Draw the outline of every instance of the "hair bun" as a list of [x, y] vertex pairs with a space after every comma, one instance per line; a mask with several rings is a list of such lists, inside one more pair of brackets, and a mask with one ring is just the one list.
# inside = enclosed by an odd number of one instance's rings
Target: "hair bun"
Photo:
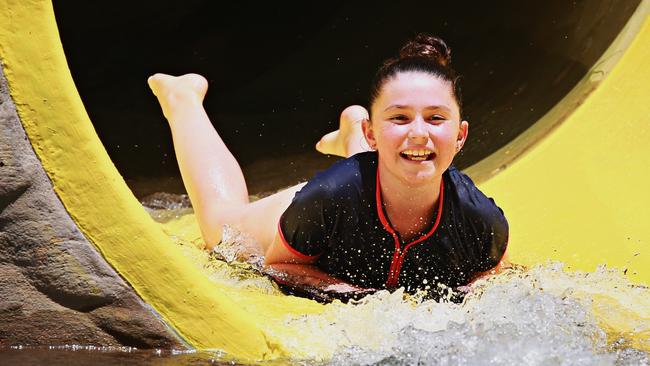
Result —
[[412, 40], [408, 42], [401, 48], [399, 53], [400, 59], [413, 58], [424, 58], [432, 60], [442, 66], [448, 66], [451, 62], [451, 51], [445, 42], [441, 39], [424, 33], [420, 33]]

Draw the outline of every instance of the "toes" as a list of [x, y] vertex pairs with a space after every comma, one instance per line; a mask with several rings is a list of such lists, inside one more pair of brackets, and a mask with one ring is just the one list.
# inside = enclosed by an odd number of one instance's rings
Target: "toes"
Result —
[[196, 74], [187, 74], [177, 77], [160, 73], [156, 73], [148, 78], [147, 82], [154, 94], [159, 97], [164, 96], [170, 93], [176, 93], [191, 92], [195, 94], [201, 99], [207, 91], [208, 85], [207, 81], [203, 76]]
[[147, 82], [149, 86], [156, 96], [158, 91], [162, 86], [164, 82], [165, 77], [169, 76], [164, 74], [158, 73], [157, 73], [147, 78]]
[[367, 110], [363, 106], [357, 105], [349, 106], [342, 111], [340, 118], [340, 123], [352, 123], [367, 119], [369, 115]]
[[338, 129], [329, 133], [325, 135], [316, 143], [315, 147], [318, 152], [325, 154], [338, 155], [342, 156], [346, 153], [343, 151], [343, 146], [340, 134]]
[[152, 83], [150, 82], [156, 83], [161, 81], [172, 76], [160, 73], [157, 73], [152, 75], [148, 78], [148, 82]]

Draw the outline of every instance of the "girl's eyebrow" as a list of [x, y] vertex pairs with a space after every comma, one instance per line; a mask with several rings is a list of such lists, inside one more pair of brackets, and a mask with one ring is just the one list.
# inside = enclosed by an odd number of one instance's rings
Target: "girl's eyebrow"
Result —
[[444, 105], [435, 105], [433, 106], [429, 106], [423, 109], [428, 110], [432, 109], [435, 110], [442, 110], [446, 112], [450, 112], [451, 110], [451, 109]]
[[[443, 105], [431, 105], [433, 106], [428, 106], [423, 109], [428, 110], [432, 109], [436, 110], [440, 109], [449, 112], [450, 110], [451, 109]], [[395, 104], [393, 105], [389, 105], [385, 110], [384, 108], [384, 112], [389, 110], [390, 109], [394, 108], [399, 109], [410, 109], [411, 107], [407, 105], [403, 105]]]
[[390, 105], [383, 111], [386, 111], [393, 108], [400, 109], [407, 109], [411, 108], [409, 106], [394, 104], [396, 105]]

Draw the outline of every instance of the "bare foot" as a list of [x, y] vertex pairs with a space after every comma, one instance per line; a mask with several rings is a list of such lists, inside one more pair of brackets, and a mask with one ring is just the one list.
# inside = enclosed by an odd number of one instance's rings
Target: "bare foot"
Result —
[[337, 156], [348, 157], [362, 151], [369, 151], [370, 149], [366, 141], [361, 128], [361, 123], [364, 119], [368, 119], [369, 114], [364, 107], [357, 105], [353, 105], [344, 109], [340, 117], [340, 125], [338, 130], [329, 133], [323, 136], [320, 141], [316, 144], [316, 150], [324, 154], [337, 155]]
[[165, 117], [169, 120], [171, 115], [179, 108], [185, 108], [188, 104], [201, 104], [206, 94], [208, 85], [207, 81], [203, 76], [196, 74], [186, 74], [179, 77], [158, 73], [148, 78], [148, 84], [154, 94], [158, 99]]

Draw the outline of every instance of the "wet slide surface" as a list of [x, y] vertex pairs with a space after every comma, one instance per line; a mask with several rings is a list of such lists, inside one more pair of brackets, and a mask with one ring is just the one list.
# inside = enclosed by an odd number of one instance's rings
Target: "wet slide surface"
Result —
[[[318, 354], [319, 349], [309, 348], [304, 344], [287, 344], [286, 339], [296, 340], [296, 328], [268, 327], [268, 323], [281, 324], [286, 315], [329, 314], [319, 305], [302, 299], [234, 289], [208, 280], [142, 209], [117, 173], [96, 136], [75, 89], [60, 46], [52, 9], [47, 2], [35, 2], [23, 7], [15, 6], [2, 35], [2, 55], [12, 95], [29, 138], [59, 197], [81, 231], [148, 304], [192, 346], [202, 349], [220, 349], [242, 360], [270, 359], [290, 354], [300, 357]], [[636, 194], [648, 186], [648, 173], [644, 157], [649, 156], [647, 123], [650, 74], [647, 66], [650, 29], [647, 4], [635, 13], [634, 19], [600, 60], [595, 68], [585, 63], [585, 73], [565, 88], [573, 90], [562, 101], [549, 103], [554, 106], [531, 128], [500, 150], [498, 144], [491, 148], [497, 152], [467, 170], [486, 180], [482, 187], [501, 202], [513, 225], [512, 260], [529, 265], [558, 258], [574, 269], [593, 270], [596, 264], [602, 263], [628, 269], [627, 276], [636, 283], [649, 283], [647, 248], [650, 235], [644, 224], [648, 217], [649, 197]], [[618, 110], [615, 127], [601, 116], [610, 114], [612, 110]], [[569, 179], [553, 181], [548, 171]], [[46, 90], [39, 87], [44, 79], [53, 87]], [[42, 19], [38, 24], [26, 19]], [[629, 130], [635, 131], [634, 135], [624, 134]], [[468, 92], [468, 114], [471, 99]]]

